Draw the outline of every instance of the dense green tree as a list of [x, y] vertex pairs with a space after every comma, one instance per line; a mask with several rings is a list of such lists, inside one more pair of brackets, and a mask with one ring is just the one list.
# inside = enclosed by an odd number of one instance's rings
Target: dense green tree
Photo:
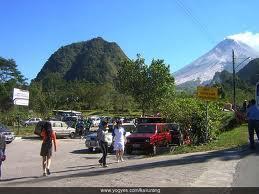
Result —
[[19, 70], [17, 68], [16, 62], [12, 59], [5, 59], [1, 57], [0, 58], [0, 102], [1, 106], [0, 107], [0, 111], [6, 111], [11, 108], [13, 104], [12, 100], [12, 96], [13, 88], [16, 87], [23, 89], [26, 89], [27, 85], [26, 80]]
[[155, 112], [159, 110], [159, 105], [168, 97], [173, 94], [174, 88], [174, 78], [170, 75], [169, 66], [165, 65], [163, 60], [152, 60], [151, 65], [149, 66], [145, 64], [145, 60], [138, 54], [136, 60], [127, 60], [121, 63], [121, 67], [118, 72], [118, 76], [115, 81], [115, 85], [118, 91], [124, 94], [132, 96], [136, 102], [140, 105], [143, 115], [147, 112], [146, 111], [151, 109]]
[[[67, 81], [73, 81], [77, 80], [84, 81], [92, 83], [100, 84], [104, 84], [108, 82], [112, 83], [113, 79], [116, 77], [119, 61], [127, 59], [127, 57], [116, 43], [112, 42], [108, 42], [104, 40], [100, 37], [89, 40], [71, 44], [60, 48], [53, 54], [51, 56], [40, 71], [35, 79], [37, 82], [45, 80], [50, 78], [55, 79], [54, 77], [61, 78]], [[45, 81], [41, 83], [46, 86], [47, 84]]]

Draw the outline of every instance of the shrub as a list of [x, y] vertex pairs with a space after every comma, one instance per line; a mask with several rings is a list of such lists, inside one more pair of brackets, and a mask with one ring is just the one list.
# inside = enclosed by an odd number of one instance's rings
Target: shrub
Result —
[[193, 144], [199, 144], [204, 143], [208, 140], [213, 138], [217, 135], [217, 131], [220, 127], [222, 122], [222, 118], [224, 114], [222, 110], [223, 105], [218, 102], [208, 102], [208, 138], [206, 138], [206, 102], [200, 100], [195, 98], [188, 97], [186, 98], [177, 98], [170, 100], [166, 101], [162, 107], [161, 110], [162, 115], [166, 117], [171, 122], [175, 122], [180, 123], [182, 129], [184, 130], [188, 129], [191, 124], [191, 136]]

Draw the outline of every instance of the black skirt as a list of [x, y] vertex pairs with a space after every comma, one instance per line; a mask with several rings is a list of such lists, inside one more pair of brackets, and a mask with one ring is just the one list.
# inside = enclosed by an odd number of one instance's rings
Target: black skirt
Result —
[[52, 142], [51, 144], [47, 143], [42, 143], [40, 155], [43, 156], [51, 157], [52, 155]]

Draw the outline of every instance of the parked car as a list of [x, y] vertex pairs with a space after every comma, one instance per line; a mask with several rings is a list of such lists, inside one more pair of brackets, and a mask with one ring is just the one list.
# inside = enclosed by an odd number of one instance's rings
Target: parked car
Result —
[[98, 127], [101, 121], [101, 119], [100, 118], [96, 116], [91, 116], [93, 117], [90, 117], [92, 124], [92, 126], [97, 127]]
[[43, 128], [46, 122], [49, 122], [47, 121], [39, 121], [36, 125], [34, 130], [34, 134], [40, 136]]
[[24, 121], [24, 126], [26, 127], [32, 125], [36, 125], [39, 121], [43, 121], [42, 120], [41, 118], [31, 118], [28, 120]]
[[76, 116], [67, 116], [65, 117], [64, 117], [62, 121], [63, 121], [70, 127], [74, 127], [78, 121], [78, 117]]
[[[97, 132], [93, 132], [91, 133], [87, 135], [86, 134], [85, 140], [86, 138], [85, 143], [85, 145], [89, 150], [91, 152], [95, 150], [99, 150], [100, 149], [99, 144], [97, 140]], [[108, 144], [108, 149], [110, 153], [113, 149], [112, 144], [113, 140], [112, 133], [112, 128], [110, 128], [109, 127], [107, 136]]]
[[166, 123], [166, 119], [161, 117], [141, 117], [136, 119], [137, 124], [146, 123]]
[[136, 131], [127, 137], [127, 141], [126, 143], [125, 150], [127, 154], [131, 154], [133, 150], [141, 150], [145, 151], [154, 155], [157, 154], [157, 148], [160, 147], [165, 147], [169, 146], [171, 142], [170, 125], [167, 123], [142, 123], [137, 125], [137, 127]]
[[[93, 151], [97, 149], [100, 149], [99, 146], [97, 139], [97, 132], [95, 132], [90, 134], [85, 137], [86, 139], [85, 144], [87, 148], [91, 151]], [[112, 152], [113, 150], [113, 137], [112, 133], [114, 129], [113, 128], [113, 124], [108, 124], [108, 146], [109, 152]], [[125, 136], [127, 137], [128, 136], [134, 131], [135, 131], [136, 127], [134, 123], [123, 123], [122, 125], [124, 128], [126, 132]]]
[[40, 121], [36, 126], [34, 132], [35, 134], [40, 136], [40, 135], [45, 123], [48, 122], [50, 122], [53, 130], [56, 134], [57, 137], [67, 137], [74, 138], [75, 136], [76, 129], [68, 126], [65, 122], [61, 121]]
[[183, 137], [182, 130], [181, 132], [180, 125], [176, 123], [171, 123], [169, 124], [170, 128], [171, 138], [172, 138], [171, 140], [171, 144], [180, 145], [182, 145], [184, 140]]
[[48, 121], [51, 123], [53, 131], [55, 131], [57, 137], [68, 137], [73, 138], [75, 137], [76, 129], [68, 126], [65, 122], [61, 121]]
[[8, 144], [12, 142], [15, 138], [14, 132], [11, 132], [9, 128], [8, 128], [4, 125], [0, 123], [0, 133], [4, 135], [6, 139], [6, 143]]
[[[128, 136], [136, 130], [136, 125], [133, 123], [122, 123], [122, 127], [124, 128], [126, 133], [125, 136], [127, 137]], [[108, 125], [109, 129], [110, 128], [114, 126], [111, 124]]]

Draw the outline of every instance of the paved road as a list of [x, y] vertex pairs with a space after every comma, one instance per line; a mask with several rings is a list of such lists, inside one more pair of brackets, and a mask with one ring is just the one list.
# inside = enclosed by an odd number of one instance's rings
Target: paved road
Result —
[[17, 186], [47, 186], [90, 187], [94, 186], [101, 187], [111, 186], [130, 187], [154, 187], [158, 186], [163, 187], [181, 186], [179, 187], [200, 186], [207, 186], [226, 187], [231, 186], [237, 165], [242, 158], [249, 157], [249, 152], [245, 151], [229, 150], [177, 155], [163, 155], [155, 157], [148, 157], [137, 155], [125, 156], [126, 161], [121, 163], [116, 163], [114, 155], [108, 155], [109, 168], [101, 168], [97, 162], [101, 155], [100, 153], [91, 154], [85, 149], [84, 140], [78, 139], [65, 139], [59, 140], [57, 152], [53, 154], [52, 171], [51, 175], [47, 177], [42, 177], [41, 158], [39, 155], [41, 143], [39, 139], [28, 140], [16, 140], [7, 146], [7, 159], [3, 166], [3, 179], [0, 183], [0, 186], [8, 186], [12, 187]]
[[249, 150], [246, 150], [247, 155], [245, 156], [247, 157], [243, 157], [237, 165], [233, 183], [232, 186], [237, 187], [259, 187], [259, 145], [256, 145], [257, 149], [253, 151]]

